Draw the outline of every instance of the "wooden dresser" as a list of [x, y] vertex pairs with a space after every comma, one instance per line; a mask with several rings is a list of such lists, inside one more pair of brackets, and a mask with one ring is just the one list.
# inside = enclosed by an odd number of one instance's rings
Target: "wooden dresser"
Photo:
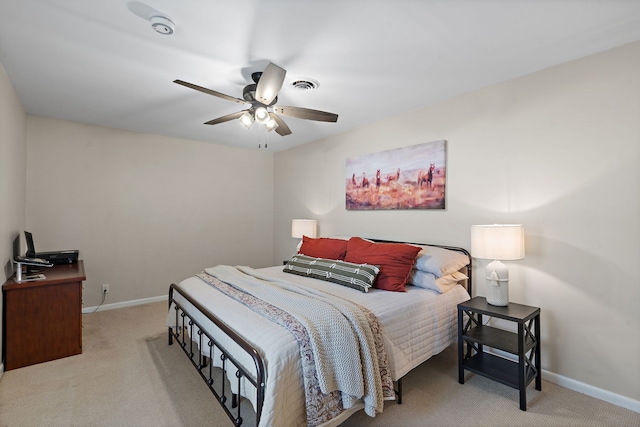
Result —
[[82, 353], [82, 282], [86, 279], [83, 260], [72, 264], [57, 265], [42, 270], [47, 279], [37, 281], [16, 283], [13, 277], [3, 284], [3, 356], [5, 371]]

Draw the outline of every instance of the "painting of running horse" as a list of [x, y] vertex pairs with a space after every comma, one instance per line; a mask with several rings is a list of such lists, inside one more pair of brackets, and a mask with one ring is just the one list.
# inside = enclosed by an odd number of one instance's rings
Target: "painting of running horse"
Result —
[[445, 209], [446, 169], [446, 140], [440, 140], [346, 159], [346, 210], [383, 210], [432, 209]]

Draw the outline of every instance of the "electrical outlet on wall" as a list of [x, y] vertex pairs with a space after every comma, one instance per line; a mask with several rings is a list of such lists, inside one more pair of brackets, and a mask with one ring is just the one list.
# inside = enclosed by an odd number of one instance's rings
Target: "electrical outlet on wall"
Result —
[[109, 285], [107, 284], [103, 284], [102, 287], [102, 292], [103, 294], [108, 293], [109, 293]]

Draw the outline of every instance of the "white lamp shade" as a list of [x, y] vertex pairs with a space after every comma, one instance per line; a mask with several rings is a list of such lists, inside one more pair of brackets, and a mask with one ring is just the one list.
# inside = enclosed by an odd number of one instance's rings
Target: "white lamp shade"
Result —
[[497, 260], [517, 260], [525, 258], [524, 231], [523, 225], [517, 224], [495, 224], [491, 225], [471, 225], [471, 255], [475, 258]]
[[315, 238], [316, 236], [316, 229], [317, 225], [316, 220], [302, 219], [293, 219], [292, 222], [292, 230], [291, 234], [293, 238], [301, 238], [304, 236]]

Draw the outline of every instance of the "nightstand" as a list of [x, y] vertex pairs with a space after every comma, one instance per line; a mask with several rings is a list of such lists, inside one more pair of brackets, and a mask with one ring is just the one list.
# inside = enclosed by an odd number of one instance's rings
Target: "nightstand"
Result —
[[[520, 409], [526, 412], [526, 388], [535, 378], [535, 389], [541, 390], [541, 365], [540, 330], [540, 308], [513, 303], [503, 307], [490, 305], [484, 297], [477, 297], [458, 305], [458, 347], [459, 383], [464, 385], [464, 369], [489, 378], [519, 390], [520, 396]], [[483, 315], [517, 323], [517, 334], [483, 324]], [[516, 361], [484, 351], [485, 346], [518, 356]], [[466, 342], [466, 353], [464, 348]]]

